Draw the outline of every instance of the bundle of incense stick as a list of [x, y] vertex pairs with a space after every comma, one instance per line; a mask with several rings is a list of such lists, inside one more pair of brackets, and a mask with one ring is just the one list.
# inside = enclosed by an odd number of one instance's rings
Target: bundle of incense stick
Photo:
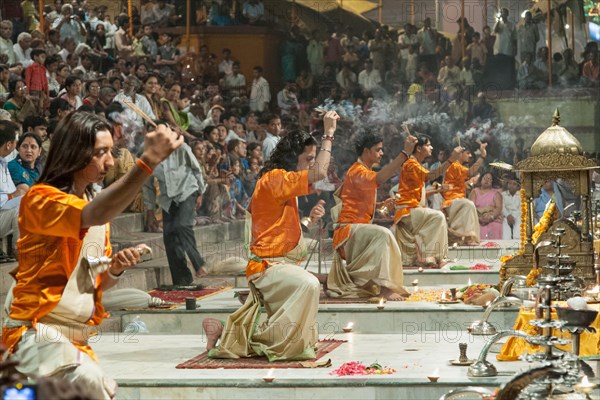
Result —
[[132, 102], [128, 100], [123, 100], [123, 103], [126, 105], [137, 114], [152, 126], [157, 128], [157, 124], [145, 113], [136, 105]]

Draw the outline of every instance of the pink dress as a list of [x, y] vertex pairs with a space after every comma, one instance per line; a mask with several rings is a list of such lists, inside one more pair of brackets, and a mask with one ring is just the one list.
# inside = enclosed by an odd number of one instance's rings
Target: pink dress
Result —
[[[503, 230], [502, 221], [500, 217], [494, 221], [486, 225], [480, 225], [480, 236], [481, 240], [494, 239], [502, 239], [502, 232]], [[475, 204], [477, 210], [487, 207], [494, 207], [494, 199], [499, 190], [495, 189], [490, 190], [486, 193], [482, 193], [478, 187], [474, 189], [476, 195]]]

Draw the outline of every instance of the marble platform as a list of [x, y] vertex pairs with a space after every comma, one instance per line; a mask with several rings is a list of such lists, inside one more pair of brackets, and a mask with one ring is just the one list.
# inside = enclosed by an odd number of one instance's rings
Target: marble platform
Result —
[[[466, 332], [466, 328], [474, 321], [481, 319], [485, 309], [479, 306], [466, 305], [462, 303], [445, 305], [426, 302], [387, 302], [383, 310], [377, 310], [377, 304], [320, 304], [317, 319], [319, 326], [319, 332], [326, 334], [337, 334], [350, 322], [354, 323], [356, 333], [374, 333], [440, 335], [456, 336], [458, 332]], [[138, 316], [143, 320], [151, 334], [201, 334], [201, 326], [203, 318], [216, 318], [223, 320], [240, 306], [238, 299], [234, 298], [235, 290], [231, 289], [198, 301], [198, 309], [189, 312], [182, 304], [173, 310], [130, 311], [112, 311], [111, 325], [101, 327], [107, 331], [122, 330], [130, 322]], [[493, 310], [490, 320], [498, 329], [511, 329], [519, 312], [517, 306]], [[436, 286], [450, 288], [452, 285]]]
[[[265, 383], [262, 378], [269, 372], [264, 369], [175, 369], [176, 365], [202, 352], [205, 346], [203, 335], [102, 335], [93, 345], [103, 369], [119, 383], [118, 399], [340, 399], [435, 399], [453, 388], [472, 385], [494, 388], [508, 381], [513, 374], [531, 365], [521, 361], [511, 362], [497, 362], [493, 353], [487, 358], [498, 368], [499, 376], [487, 378], [468, 378], [466, 367], [449, 366], [449, 361], [458, 358], [458, 342], [468, 343], [468, 357], [476, 357], [487, 340], [483, 337], [476, 337], [465, 334], [450, 338], [431, 336], [392, 334], [364, 334], [351, 333], [333, 335], [337, 339], [349, 340], [326, 356], [331, 359], [332, 367], [313, 369], [273, 369], [273, 383]], [[366, 364], [375, 362], [396, 369], [397, 373], [390, 375], [338, 377], [329, 373], [348, 361], [360, 361]], [[426, 377], [435, 373], [441, 377], [437, 383], [430, 383]], [[593, 367], [599, 368], [594, 361]]]

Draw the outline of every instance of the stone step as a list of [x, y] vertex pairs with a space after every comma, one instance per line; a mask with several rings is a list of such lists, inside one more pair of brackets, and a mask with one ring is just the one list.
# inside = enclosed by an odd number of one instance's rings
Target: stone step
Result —
[[[354, 332], [348, 334], [332, 335], [321, 335], [321, 339], [332, 338], [348, 341], [326, 355], [325, 359], [331, 359], [331, 367], [320, 368], [262, 369], [176, 369], [175, 366], [203, 352], [206, 345], [205, 337], [201, 335], [137, 335], [111, 334], [103, 335], [92, 345], [99, 359], [101, 368], [119, 383], [117, 398], [126, 399], [310, 399], [322, 400], [339, 399], [357, 400], [436, 399], [454, 388], [469, 386], [483, 386], [492, 390], [509, 381], [516, 373], [531, 366], [524, 361], [498, 362], [492, 353], [487, 359], [498, 368], [498, 376], [482, 378], [467, 378], [467, 368], [448, 365], [450, 361], [459, 357], [459, 342], [468, 343], [467, 356], [474, 359], [487, 342], [487, 338], [470, 336], [466, 333], [449, 338], [435, 335], [405, 334], [363, 334]], [[394, 374], [339, 377], [330, 373], [349, 361], [360, 361], [367, 365], [375, 362], [396, 370]], [[435, 371], [439, 377], [439, 382], [431, 383], [428, 379]], [[268, 373], [275, 379], [268, 384], [263, 379]], [[597, 368], [597, 362], [591, 362], [592, 368]]]
[[[243, 221], [235, 221], [230, 223], [193, 227], [198, 248], [202, 251], [218, 251], [224, 242], [231, 241], [241, 241], [243, 238]], [[133, 232], [123, 236], [111, 235], [111, 242], [116, 250], [144, 243], [153, 249], [153, 258], [160, 258], [166, 256], [163, 237], [163, 233]], [[242, 253], [244, 247], [240, 245], [236, 251]]]
[[129, 234], [135, 232], [143, 232], [144, 228], [144, 217], [142, 213], [122, 213], [114, 219], [111, 223], [111, 237], [125, 237]]
[[[449, 243], [448, 252], [448, 259], [455, 259], [458, 263], [463, 262], [471, 262], [475, 260], [493, 261], [498, 259], [503, 255], [512, 254], [518, 250], [520, 242], [512, 240], [499, 240], [489, 241], [483, 240], [479, 246], [460, 246]], [[493, 247], [492, 245], [497, 245]]]
[[[356, 333], [420, 333], [427, 334], [431, 332], [466, 332], [466, 328], [474, 321], [482, 319], [484, 308], [477, 306], [465, 305], [461, 303], [444, 305], [425, 302], [414, 303], [410, 302], [388, 302], [383, 310], [377, 310], [377, 304], [320, 304], [317, 320], [320, 333], [340, 333], [349, 322], [353, 322]], [[198, 301], [198, 310], [188, 311], [183, 304], [172, 310], [114, 311], [112, 315], [121, 317], [121, 329], [138, 316], [145, 322], [150, 334], [200, 334], [202, 320], [209, 317], [224, 320], [240, 306], [238, 299], [234, 297], [235, 291], [231, 289]], [[498, 330], [511, 329], [519, 312], [517, 307], [494, 309], [489, 320]]]

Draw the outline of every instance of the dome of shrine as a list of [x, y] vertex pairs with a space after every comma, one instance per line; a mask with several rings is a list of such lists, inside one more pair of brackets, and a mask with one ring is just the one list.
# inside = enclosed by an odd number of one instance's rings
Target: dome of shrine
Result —
[[583, 149], [579, 141], [565, 128], [560, 125], [560, 115], [558, 109], [554, 112], [552, 125], [547, 129], [536, 139], [531, 148], [531, 156], [537, 156], [550, 153], [558, 153], [576, 155], [583, 155]]

